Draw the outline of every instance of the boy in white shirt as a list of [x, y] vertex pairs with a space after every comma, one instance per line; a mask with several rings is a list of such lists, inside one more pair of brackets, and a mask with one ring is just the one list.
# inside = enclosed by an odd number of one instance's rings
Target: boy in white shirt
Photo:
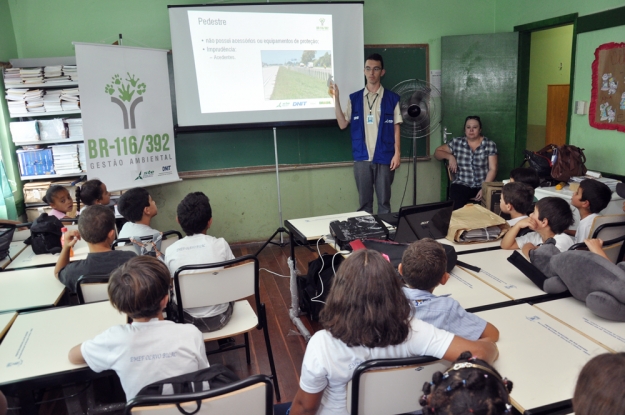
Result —
[[158, 210], [156, 204], [146, 189], [140, 187], [130, 189], [122, 194], [117, 205], [119, 213], [128, 221], [123, 226], [117, 238], [133, 238], [138, 239], [143, 236], [157, 236], [160, 232], [150, 227], [152, 217], [157, 216]]
[[609, 187], [602, 182], [592, 179], [586, 179], [581, 182], [579, 187], [573, 196], [570, 204], [578, 209], [580, 216], [580, 220], [577, 230], [570, 230], [564, 231], [569, 235], [574, 235], [574, 243], [580, 243], [591, 236], [589, 234], [594, 220], [602, 210], [606, 208], [610, 201], [612, 193]]
[[111, 276], [108, 289], [109, 298], [113, 306], [133, 319], [133, 323], [112, 327], [94, 338], [72, 348], [69, 353], [69, 361], [75, 364], [86, 364], [97, 373], [111, 369], [115, 371], [119, 377], [127, 399], [132, 399], [144, 386], [160, 380], [193, 372], [209, 367], [202, 334], [195, 326], [188, 324], [179, 324], [164, 320], [162, 311], [168, 302], [171, 278], [167, 267], [158, 259], [147, 256], [136, 256], [115, 270]]
[[[234, 256], [227, 242], [222, 238], [216, 238], [206, 234], [212, 223], [212, 211], [208, 197], [203, 192], [194, 192], [187, 195], [180, 203], [177, 208], [177, 220], [187, 236], [171, 245], [167, 251], [165, 262], [173, 277], [177, 269], [185, 265], [208, 264], [232, 260]], [[185, 309], [184, 321], [194, 323], [204, 332], [216, 331], [225, 326], [231, 318], [233, 309], [233, 302], [189, 309]]]
[[[573, 216], [569, 204], [563, 199], [556, 197], [546, 197], [538, 201], [535, 206], [534, 212], [527, 218], [523, 219], [515, 224], [504, 236], [501, 242], [501, 248], [510, 250], [517, 249], [521, 249], [524, 255], [529, 258], [529, 251], [544, 243], [549, 239], [553, 238], [555, 241], [555, 245], [561, 252], [569, 249], [573, 244], [573, 240], [563, 232], [573, 224]], [[519, 232], [523, 229], [528, 227], [535, 231], [519, 237], [517, 237]]]
[[534, 189], [530, 186], [521, 182], [511, 182], [503, 185], [500, 201], [500, 208], [502, 213], [510, 214], [511, 219], [507, 221], [511, 227], [521, 220], [528, 217], [527, 214], [530, 210], [534, 199]]

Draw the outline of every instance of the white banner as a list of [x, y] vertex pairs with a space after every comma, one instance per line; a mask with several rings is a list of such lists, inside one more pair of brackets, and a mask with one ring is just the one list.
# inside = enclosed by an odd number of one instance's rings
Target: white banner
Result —
[[166, 50], [94, 44], [75, 43], [78, 72], [88, 177], [101, 179], [111, 191], [159, 184], [180, 180], [177, 172], [175, 152], [171, 100]]

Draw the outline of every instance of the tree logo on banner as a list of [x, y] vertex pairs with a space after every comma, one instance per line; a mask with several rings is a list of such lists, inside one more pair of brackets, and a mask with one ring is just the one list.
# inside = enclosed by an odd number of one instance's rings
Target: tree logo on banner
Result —
[[[111, 96], [111, 102], [112, 102], [118, 105], [122, 111], [124, 125], [124, 129], [135, 128], [135, 107], [144, 100], [142, 95], [146, 92], [146, 83], [139, 83], [139, 79], [127, 72], [128, 78], [123, 81], [119, 74], [114, 75], [110, 84], [106, 84], [105, 88], [105, 92]], [[112, 96], [117, 90], [119, 93], [118, 97]], [[128, 109], [124, 101], [130, 104]], [[133, 99], [135, 92], [139, 95]]]

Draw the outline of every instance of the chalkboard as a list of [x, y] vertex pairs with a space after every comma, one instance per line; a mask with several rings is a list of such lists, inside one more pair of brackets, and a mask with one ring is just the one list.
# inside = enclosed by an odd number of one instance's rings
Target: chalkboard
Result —
[[[177, 166], [180, 172], [224, 169], [274, 165], [273, 128], [212, 132], [179, 132], [175, 139]], [[277, 141], [279, 164], [313, 164], [352, 161], [351, 144], [349, 129], [341, 130], [335, 122], [328, 126], [277, 127]], [[391, 88], [405, 79], [427, 79], [428, 69], [428, 45], [372, 45], [365, 47], [365, 57], [373, 53], [379, 53], [384, 57], [386, 73], [382, 81], [385, 88]], [[412, 155], [412, 140], [402, 139], [402, 157]], [[175, 99], [172, 66], [170, 62], [170, 82], [172, 86], [172, 98], [175, 124]], [[419, 140], [418, 155], [427, 155], [426, 139]]]

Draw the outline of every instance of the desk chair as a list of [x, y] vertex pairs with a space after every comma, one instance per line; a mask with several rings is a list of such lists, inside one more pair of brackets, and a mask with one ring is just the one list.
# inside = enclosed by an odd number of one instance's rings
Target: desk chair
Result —
[[[244, 333], [245, 345], [236, 345], [228, 350], [245, 347], [247, 363], [250, 364], [249, 338], [248, 333], [255, 328], [263, 331], [276, 397], [280, 402], [280, 394], [268, 330], [265, 306], [260, 300], [259, 277], [259, 262], [256, 256], [248, 255], [231, 260], [212, 264], [189, 265], [178, 268], [174, 274], [174, 287], [176, 302], [173, 306], [177, 311], [178, 322], [184, 322], [183, 308], [193, 308], [225, 303], [235, 301], [232, 317], [226, 326], [219, 330], [211, 332], [203, 333], [204, 342], [211, 341], [235, 336]], [[257, 314], [246, 298], [253, 295], [256, 306]], [[207, 355], [221, 352], [226, 350], [207, 351]]]
[[[603, 246], [603, 250], [613, 263], [617, 264], [625, 259], [625, 234], [623, 234], [618, 237], [610, 240], [604, 241]], [[583, 250], [587, 250], [586, 244], [583, 242], [572, 245], [567, 251]]]
[[79, 303], [79, 304], [83, 304], [101, 301], [108, 301], [108, 289], [109, 275], [82, 275], [77, 281], [76, 291]]
[[438, 371], [444, 372], [449, 366], [449, 362], [428, 356], [416, 356], [404, 358], [368, 360], [359, 365], [355, 370], [352, 379], [347, 385], [347, 410], [352, 415], [390, 415], [416, 411], [422, 408], [419, 402], [421, 388], [425, 382], [430, 382], [434, 373]]
[[[178, 240], [183, 238], [182, 234], [175, 230], [170, 230], [163, 233], [163, 238], [162, 238], [160, 251], [164, 254], [169, 246]], [[130, 238], [119, 238], [114, 241], [111, 246], [112, 250], [117, 250], [134, 251], [134, 245], [130, 242]], [[151, 241], [153, 238], [153, 236], [149, 235], [140, 237], [141, 241]]]
[[270, 378], [265, 375], [255, 375], [250, 377], [216, 389], [192, 393], [154, 396], [138, 396], [129, 401], [126, 405], [124, 414], [147, 415], [165, 415], [194, 414], [203, 415], [207, 414], [216, 415], [224, 414], [241, 415], [273, 415], [273, 390]]

